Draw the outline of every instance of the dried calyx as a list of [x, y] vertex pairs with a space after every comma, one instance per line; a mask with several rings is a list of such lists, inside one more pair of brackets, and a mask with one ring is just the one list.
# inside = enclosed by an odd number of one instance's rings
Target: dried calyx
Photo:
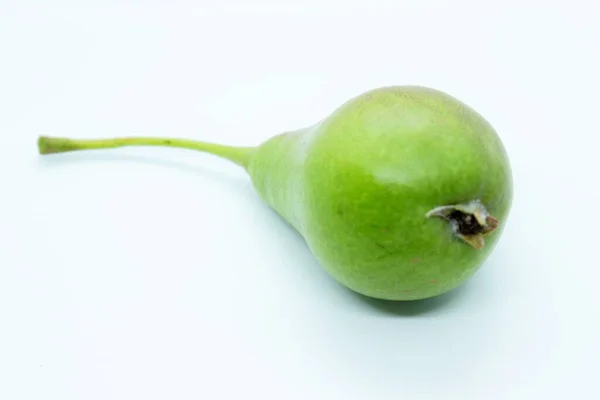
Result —
[[467, 203], [451, 205], [437, 207], [429, 211], [425, 217], [439, 217], [445, 219], [450, 223], [453, 234], [474, 248], [479, 249], [483, 248], [485, 244], [484, 236], [494, 231], [499, 226], [499, 221], [494, 217], [490, 215], [484, 205], [478, 199]]

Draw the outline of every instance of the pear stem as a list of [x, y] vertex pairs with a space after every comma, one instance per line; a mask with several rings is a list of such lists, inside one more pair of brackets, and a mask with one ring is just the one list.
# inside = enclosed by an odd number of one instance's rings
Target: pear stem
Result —
[[163, 147], [180, 148], [208, 153], [228, 160], [246, 169], [247, 169], [254, 147], [244, 147], [230, 146], [207, 142], [186, 139], [154, 137], [124, 137], [101, 139], [76, 139], [57, 137], [40, 136], [38, 139], [38, 150], [41, 155], [86, 150], [108, 149], [129, 146], [156, 146]]

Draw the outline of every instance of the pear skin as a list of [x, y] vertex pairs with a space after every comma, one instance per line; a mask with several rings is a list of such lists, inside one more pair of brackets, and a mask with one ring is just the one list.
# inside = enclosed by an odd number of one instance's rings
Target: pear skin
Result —
[[454, 97], [435, 89], [419, 86], [390, 86], [371, 90], [349, 100], [313, 126], [273, 136], [256, 147], [236, 147], [176, 138], [148, 138], [140, 137], [88, 140], [41, 136], [37, 141], [40, 154], [136, 146], [166, 146], [202, 151], [230, 160], [246, 170], [259, 197], [302, 235], [319, 264], [335, 279], [348, 288], [369, 297], [390, 300], [416, 300], [437, 296], [458, 287], [480, 269], [500, 238], [509, 215], [513, 196], [512, 176], [508, 155], [496, 131], [480, 114]]

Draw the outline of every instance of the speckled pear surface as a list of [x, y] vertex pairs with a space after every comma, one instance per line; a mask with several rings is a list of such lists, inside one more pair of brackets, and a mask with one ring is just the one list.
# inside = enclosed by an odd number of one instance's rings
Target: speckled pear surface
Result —
[[393, 300], [413, 300], [431, 297], [450, 291], [464, 282], [480, 268], [493, 250], [503, 231], [511, 206], [513, 193], [511, 171], [507, 154], [495, 130], [481, 115], [455, 98], [441, 91], [419, 86], [390, 86], [369, 91], [348, 101], [315, 125], [272, 137], [256, 147], [240, 148], [179, 139], [143, 138], [132, 139], [80, 140], [41, 137], [38, 145], [42, 154], [133, 145], [175, 146], [208, 152], [229, 159], [246, 169], [259, 196], [303, 236], [320, 265], [336, 280], [352, 290], [370, 297]]

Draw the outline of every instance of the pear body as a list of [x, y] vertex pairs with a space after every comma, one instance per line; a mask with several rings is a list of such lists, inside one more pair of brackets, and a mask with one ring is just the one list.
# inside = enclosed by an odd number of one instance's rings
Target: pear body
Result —
[[[513, 195], [511, 169], [505, 149], [495, 130], [481, 115], [457, 99], [441, 91], [419, 86], [392, 86], [369, 91], [350, 100], [314, 126], [272, 137], [254, 151], [247, 168], [254, 186], [262, 199], [294, 227], [304, 238], [320, 265], [337, 281], [354, 291], [370, 297], [392, 300], [417, 300], [440, 295], [461, 285], [479, 269], [495, 247], [508, 217]], [[446, 220], [426, 217], [427, 212], [438, 206], [468, 202], [479, 199], [500, 222], [500, 226], [487, 237], [484, 248], [476, 249], [455, 237]]]

